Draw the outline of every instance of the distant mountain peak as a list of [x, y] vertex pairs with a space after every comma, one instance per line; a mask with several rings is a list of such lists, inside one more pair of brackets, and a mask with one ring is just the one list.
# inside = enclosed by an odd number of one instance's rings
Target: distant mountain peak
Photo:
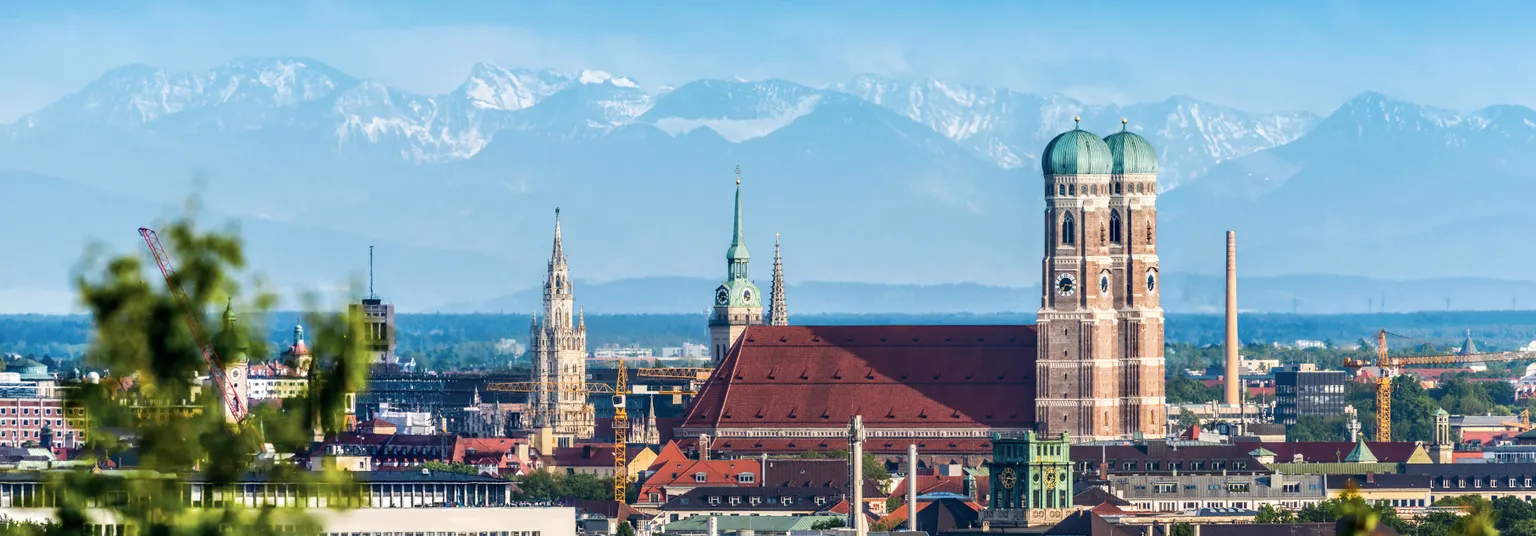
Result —
[[525, 109], [532, 106], [552, 94], [568, 86], [572, 80], [571, 76], [551, 70], [534, 71], [505, 69], [495, 64], [480, 62], [473, 66], [468, 77], [453, 94], [477, 108], [510, 111]]
[[580, 72], [577, 78], [581, 84], [600, 84], [607, 83], [618, 87], [635, 88], [639, 88], [638, 84], [626, 77], [615, 77], [611, 74], [605, 71], [587, 69]]

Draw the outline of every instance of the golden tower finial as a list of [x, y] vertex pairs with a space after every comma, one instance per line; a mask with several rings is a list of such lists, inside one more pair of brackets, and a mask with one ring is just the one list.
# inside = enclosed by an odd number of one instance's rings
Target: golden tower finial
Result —
[[735, 168], [735, 182], [738, 187], [741, 183], [740, 174], [741, 176], [741, 168], [738, 164]]
[[1127, 118], [1122, 117], [1122, 131], [1125, 131], [1128, 120]]
[[1074, 124], [1075, 128], [1080, 128], [1080, 116], [1074, 116]]

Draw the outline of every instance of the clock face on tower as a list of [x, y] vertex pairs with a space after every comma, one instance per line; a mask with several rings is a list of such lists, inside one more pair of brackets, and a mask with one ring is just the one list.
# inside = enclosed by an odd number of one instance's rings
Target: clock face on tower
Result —
[[743, 302], [748, 304], [752, 303], [754, 295], [751, 289], [743, 289], [741, 294]]
[[1070, 296], [1076, 291], [1075, 281], [1071, 274], [1061, 274], [1058, 278], [1055, 284], [1057, 293], [1064, 296]]
[[999, 483], [1006, 489], [1012, 489], [1016, 482], [1016, 476], [1012, 468], [1004, 468], [999, 477]]
[[1146, 277], [1146, 288], [1148, 292], [1155, 292], [1156, 288], [1156, 270], [1148, 270]]
[[729, 290], [723, 286], [717, 289], [716, 298], [716, 303], [719, 305], [726, 305], [729, 301]]

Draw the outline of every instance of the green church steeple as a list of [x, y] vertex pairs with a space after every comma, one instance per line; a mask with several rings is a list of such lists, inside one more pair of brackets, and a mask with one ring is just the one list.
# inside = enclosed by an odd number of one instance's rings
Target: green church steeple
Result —
[[748, 279], [748, 267], [750, 255], [745, 244], [742, 221], [742, 213], [740, 167], [738, 165], [735, 170], [736, 176], [736, 187], [734, 207], [733, 234], [733, 239], [727, 251], [726, 256], [728, 263], [728, 272], [731, 279]]
[[740, 167], [735, 168], [736, 178], [736, 189], [734, 201], [733, 230], [732, 241], [726, 252], [728, 272], [726, 280], [716, 291], [715, 305], [719, 307], [723, 306], [736, 307], [761, 307], [761, 297], [758, 288], [751, 282], [748, 269], [750, 258], [744, 239], [741, 190]]

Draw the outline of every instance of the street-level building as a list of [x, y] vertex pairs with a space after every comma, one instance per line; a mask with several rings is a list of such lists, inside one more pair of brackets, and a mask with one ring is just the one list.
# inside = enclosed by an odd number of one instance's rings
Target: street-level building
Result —
[[[232, 487], [221, 489], [196, 479], [185, 480], [181, 498], [193, 508], [219, 508], [231, 502], [248, 507], [304, 507], [318, 519], [324, 533], [340, 535], [398, 533], [505, 534], [509, 536], [574, 536], [576, 512], [568, 507], [521, 505], [512, 499], [514, 486], [509, 480], [446, 472], [382, 471], [349, 473], [360, 486], [360, 493], [349, 495], [341, 493], [339, 488], [319, 488], [321, 492], [306, 496], [296, 484], [250, 475]], [[46, 490], [46, 472], [0, 473], [0, 515], [9, 519], [42, 521], [55, 519], [54, 495]], [[87, 510], [86, 516], [102, 526], [112, 525], [110, 514], [104, 510]], [[331, 506], [345, 504], [349, 509], [332, 511]]]

